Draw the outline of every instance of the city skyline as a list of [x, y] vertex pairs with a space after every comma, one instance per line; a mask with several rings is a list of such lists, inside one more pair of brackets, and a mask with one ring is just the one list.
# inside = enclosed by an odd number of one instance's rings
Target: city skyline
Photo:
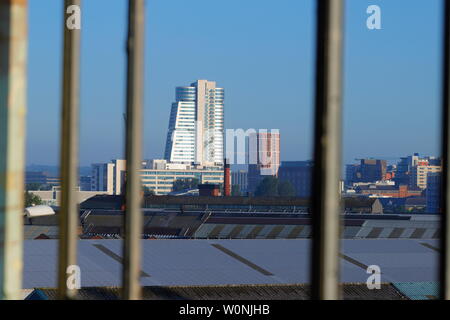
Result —
[[[283, 138], [281, 142], [281, 160], [312, 159], [314, 23], [314, 1], [285, 1], [275, 7], [268, 1], [229, 2], [213, 17], [204, 14], [206, 6], [219, 9], [218, 4], [201, 1], [190, 3], [178, 1], [170, 5], [163, 1], [150, 1], [147, 6], [149, 20], [147, 48], [146, 85], [144, 158], [163, 158], [167, 125], [174, 86], [197, 79], [213, 79], [227, 90], [227, 115], [224, 128], [252, 128], [279, 129]], [[344, 105], [344, 164], [357, 157], [398, 157], [416, 152], [439, 155], [439, 144], [440, 14], [440, 1], [377, 1], [382, 11], [382, 30], [367, 30], [367, 7], [372, 1], [349, 1], [346, 10], [348, 24], [346, 30]], [[84, 165], [123, 157], [123, 139], [124, 85], [125, 55], [124, 46], [126, 1], [109, 1], [107, 15], [100, 2], [85, 2], [83, 11], [80, 163]], [[59, 99], [61, 35], [59, 26], [62, 19], [61, 3], [47, 0], [30, 0], [30, 17], [29, 106], [27, 132], [27, 163], [56, 165], [59, 161]], [[429, 22], [425, 24], [411, 23], [411, 17], [419, 17]], [[212, 26], [198, 31], [204, 25]]]
[[[275, 316], [279, 313], [270, 301], [293, 300], [450, 300], [450, 39], [450, 1], [404, 0], [251, 0], [245, 1], [125, 0], [103, 1], [65, 0], [0, 0], [0, 217], [0, 300], [126, 300], [177, 301], [178, 306], [164, 308], [167, 316]], [[217, 306], [202, 306], [202, 301], [218, 299]], [[235, 301], [257, 301], [248, 305]]]

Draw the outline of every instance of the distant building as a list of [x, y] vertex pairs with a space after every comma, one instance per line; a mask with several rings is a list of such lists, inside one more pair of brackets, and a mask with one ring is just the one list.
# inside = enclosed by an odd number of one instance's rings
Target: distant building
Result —
[[231, 184], [239, 186], [239, 190], [241, 194], [246, 194], [248, 190], [248, 171], [242, 170], [238, 170], [240, 171], [232, 171], [231, 174]]
[[[439, 172], [441, 164], [441, 159], [436, 157], [432, 157], [428, 156], [422, 157], [418, 153], [414, 153], [413, 155], [401, 158], [397, 165], [395, 176], [393, 179], [397, 185], [406, 184], [410, 185], [410, 187], [415, 187], [417, 186], [422, 189], [426, 189], [426, 176], [428, 172]], [[424, 168], [425, 166], [431, 168]]]
[[409, 179], [410, 171], [411, 167], [412, 169], [412, 160], [409, 159], [409, 157], [402, 157], [400, 161], [398, 162], [397, 167], [395, 174], [394, 181], [395, 181], [397, 185], [405, 184], [409, 184], [410, 182], [410, 177]]
[[142, 184], [157, 195], [166, 195], [173, 191], [174, 182], [178, 179], [197, 179], [200, 184], [223, 184], [224, 180], [223, 168], [210, 169], [212, 168], [205, 169], [201, 169], [197, 167], [189, 167], [185, 169], [167, 169], [163, 170], [151, 169], [145, 169], [141, 170], [141, 174]]
[[91, 190], [94, 191], [104, 191], [110, 194], [119, 195], [122, 193], [122, 189], [124, 181], [126, 169], [126, 161], [116, 159], [109, 163], [100, 163], [92, 165]]
[[92, 187], [92, 181], [91, 176], [80, 176], [80, 190], [83, 191], [91, 191]]
[[425, 161], [423, 162], [419, 162], [416, 166], [412, 167], [412, 169], [410, 175], [410, 186], [412, 187], [416, 187], [416, 186], [423, 190], [427, 188], [427, 178], [428, 174], [433, 173], [441, 172], [441, 168], [442, 169], [440, 165], [429, 165], [427, 161], [426, 163]]
[[[165, 160], [151, 160], [143, 162], [141, 172], [142, 185], [146, 187], [157, 195], [166, 195], [173, 191], [173, 184], [178, 179], [197, 179], [200, 183], [223, 184], [224, 176], [222, 167], [206, 167], [175, 163], [166, 163]], [[113, 195], [121, 195], [125, 182], [126, 164], [125, 160], [114, 160], [110, 163], [96, 164], [92, 165], [92, 191], [103, 191]]]
[[441, 211], [440, 196], [441, 198], [441, 173], [436, 172], [428, 173], [427, 181], [426, 196], [426, 213], [440, 213]]
[[165, 159], [170, 162], [187, 163], [209, 166], [217, 164], [223, 164], [224, 152], [224, 89], [216, 87], [216, 81], [198, 80], [189, 86], [176, 88], [176, 101], [172, 105], [170, 116], [165, 152]]
[[[45, 191], [30, 191], [30, 193], [40, 197], [44, 205], [55, 206], [59, 206], [61, 199], [61, 190], [59, 186], [54, 186], [51, 190]], [[79, 187], [76, 191], [77, 202], [81, 203], [86, 200], [97, 195], [102, 195], [107, 194], [107, 192], [95, 191], [81, 191]]]
[[198, 187], [199, 196], [205, 196], [209, 197], [211, 196], [215, 197], [220, 196], [220, 187], [219, 185], [211, 184], [199, 184]]
[[387, 164], [386, 160], [372, 159], [361, 159], [359, 164], [351, 164], [346, 166], [346, 184], [349, 185], [356, 182], [372, 182], [384, 180], [386, 177], [387, 168]]
[[387, 164], [386, 160], [366, 159], [361, 159], [360, 170], [361, 176], [360, 181], [365, 182], [377, 181], [384, 180], [385, 178]]
[[418, 188], [408, 188], [408, 185], [399, 185], [401, 186], [387, 185], [363, 184], [365, 185], [359, 185], [355, 187], [356, 194], [378, 197], [385, 197], [402, 198], [409, 197], [413, 196], [418, 197], [422, 195], [422, 190]]
[[147, 160], [143, 162], [143, 168], [146, 169], [151, 169], [164, 170], [166, 169], [168, 164], [167, 160], [163, 159], [150, 159], [152, 160]]
[[279, 167], [278, 176], [281, 181], [287, 181], [292, 184], [296, 191], [296, 196], [299, 197], [306, 198], [311, 196], [312, 167], [313, 165], [312, 161], [282, 161], [280, 169]]
[[347, 164], [346, 166], [345, 175], [346, 173], [345, 180], [345, 184], [349, 186], [356, 182], [358, 182], [357, 173], [359, 169], [359, 165], [357, 164]]
[[256, 133], [250, 133], [248, 141], [249, 145], [248, 146], [249, 168], [248, 173], [248, 191], [254, 193], [259, 183], [263, 180], [265, 176], [277, 176], [280, 165], [280, 136], [279, 132], [260, 132]]
[[25, 175], [25, 184], [36, 184], [43, 185], [56, 186], [60, 185], [60, 178], [53, 175], [47, 172], [43, 171], [39, 172], [27, 171]]

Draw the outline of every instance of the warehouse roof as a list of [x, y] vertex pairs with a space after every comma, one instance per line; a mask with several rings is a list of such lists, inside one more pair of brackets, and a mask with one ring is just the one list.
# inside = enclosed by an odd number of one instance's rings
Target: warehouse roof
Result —
[[[268, 284], [296, 284], [309, 282], [309, 240], [142, 240], [143, 250], [141, 281], [143, 286], [243, 285]], [[347, 283], [366, 283], [368, 276], [366, 268], [371, 265], [378, 265], [382, 271], [381, 281], [390, 283], [399, 282], [432, 282], [437, 280], [437, 241], [398, 240], [343, 240], [343, 247], [341, 251], [341, 281]], [[122, 240], [80, 240], [78, 244], [78, 263], [81, 269], [81, 286], [86, 287], [112, 287], [121, 285], [122, 255]], [[56, 288], [57, 252], [57, 240], [46, 240], [34, 241], [25, 241], [24, 288]]]
[[[294, 284], [292, 285], [248, 285], [226, 286], [170, 286], [166, 287], [156, 286], [143, 287], [142, 292], [142, 298], [145, 300], [305, 300], [310, 299], [310, 293], [309, 286], [304, 284]], [[401, 292], [393, 284], [382, 284], [380, 290], [367, 290], [366, 284], [341, 284], [342, 298], [346, 300], [405, 300], [409, 298]], [[120, 288], [115, 287], [111, 288], [107, 287], [95, 287], [91, 288], [84, 288], [78, 291], [77, 299], [82, 300], [115, 300], [120, 299], [121, 293]], [[45, 288], [36, 290], [27, 296], [27, 300], [51, 300], [58, 299], [58, 293], [56, 289], [48, 289]]]

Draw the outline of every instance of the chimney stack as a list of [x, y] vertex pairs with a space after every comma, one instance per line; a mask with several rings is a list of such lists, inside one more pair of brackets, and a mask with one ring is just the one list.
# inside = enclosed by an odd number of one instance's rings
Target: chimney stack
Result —
[[230, 165], [227, 160], [228, 159], [224, 159], [224, 196], [228, 196], [227, 197], [231, 196], [231, 182]]

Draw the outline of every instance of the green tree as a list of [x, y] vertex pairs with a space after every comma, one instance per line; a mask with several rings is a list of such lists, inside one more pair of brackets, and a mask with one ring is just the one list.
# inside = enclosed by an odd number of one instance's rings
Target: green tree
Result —
[[36, 191], [41, 190], [41, 188], [42, 184], [38, 183], [28, 183], [27, 185], [26, 183], [25, 189], [27, 190], [34, 191], [32, 190]]
[[273, 176], [267, 176], [261, 181], [257, 187], [255, 192], [255, 196], [275, 197], [280, 196], [287, 196], [291, 197], [296, 195], [295, 189], [290, 182], [286, 181], [280, 181], [277, 177]]
[[231, 194], [233, 196], [241, 196], [241, 193], [239, 185], [232, 185]]
[[42, 200], [39, 196], [29, 192], [30, 191], [26, 191], [25, 194], [24, 201], [25, 199], [25, 207], [29, 207], [37, 205], [41, 205], [43, 204]]
[[259, 196], [272, 197], [278, 196], [278, 180], [276, 177], [272, 176], [267, 176], [260, 182], [255, 191], [255, 196]]
[[198, 187], [199, 181], [198, 179], [194, 178], [187, 178], [183, 179], [176, 179], [173, 185], [173, 191], [180, 191], [188, 189], [194, 189]]
[[296, 191], [293, 185], [288, 181], [284, 181], [286, 180], [282, 181], [279, 181], [278, 184], [278, 195], [281, 196], [292, 197], [296, 195]]

